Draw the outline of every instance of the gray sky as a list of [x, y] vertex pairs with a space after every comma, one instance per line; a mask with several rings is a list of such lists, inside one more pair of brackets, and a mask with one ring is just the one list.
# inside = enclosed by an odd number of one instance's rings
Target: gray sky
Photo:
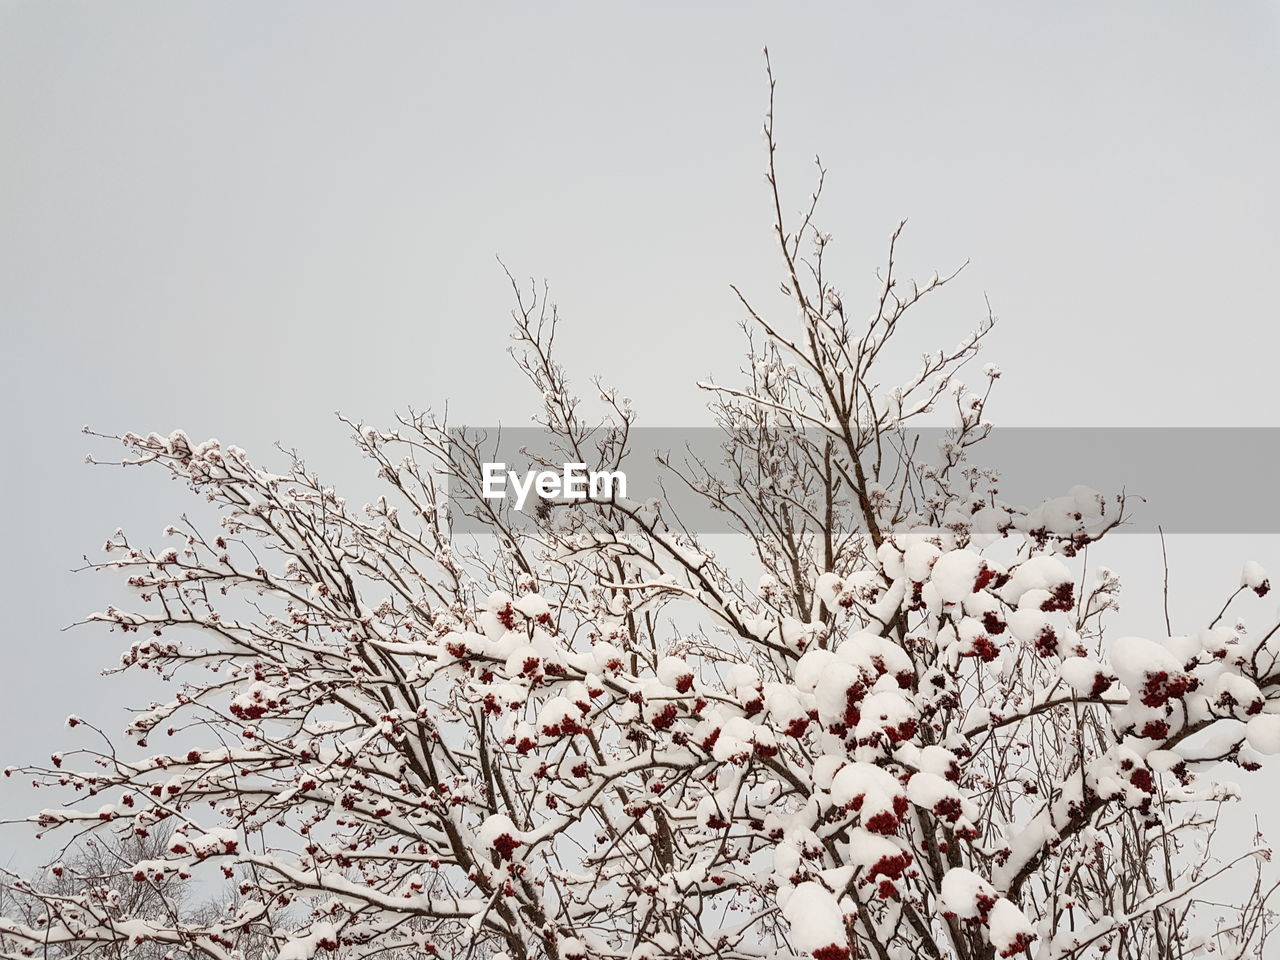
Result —
[[[868, 293], [894, 223], [910, 216], [901, 265], [922, 275], [972, 262], [907, 336], [918, 353], [952, 343], [983, 314], [986, 292], [1002, 320], [986, 352], [1007, 371], [990, 414], [1002, 425], [1280, 425], [1274, 396], [1280, 197], [1280, 5], [1273, 2], [1087, 4], [707, 4], [112, 3], [0, 1], [0, 317], [5, 333], [0, 390], [9, 415], [0, 484], [12, 511], [1, 570], [6, 616], [0, 716], [0, 764], [38, 758], [68, 740], [60, 721], [72, 710], [110, 720], [127, 684], [94, 677], [122, 646], [118, 635], [58, 629], [113, 596], [108, 582], [66, 572], [118, 525], [154, 537], [186, 503], [172, 484], [80, 464], [85, 452], [112, 453], [77, 430], [185, 430], [239, 444], [269, 461], [272, 441], [295, 445], [355, 500], [376, 490], [331, 411], [384, 421], [408, 405], [452, 409], [456, 421], [526, 423], [531, 396], [504, 354], [511, 297], [494, 255], [519, 274], [548, 278], [564, 315], [563, 358], [580, 381], [600, 372], [633, 398], [647, 426], [706, 423], [696, 378], [732, 379], [741, 355], [730, 281], [766, 301], [779, 276], [770, 243], [760, 127], [766, 98], [761, 45], [774, 54], [784, 181], [798, 207], [809, 190], [813, 154], [830, 169], [825, 214], [849, 303]], [[1188, 629], [1252, 556], [1280, 573], [1280, 541], [1270, 538], [1184, 538], [1172, 545], [1176, 607]], [[1118, 549], [1131, 556], [1132, 630], [1156, 632], [1156, 545], [1137, 537]], [[26, 811], [32, 798], [3, 781], [0, 816]]]

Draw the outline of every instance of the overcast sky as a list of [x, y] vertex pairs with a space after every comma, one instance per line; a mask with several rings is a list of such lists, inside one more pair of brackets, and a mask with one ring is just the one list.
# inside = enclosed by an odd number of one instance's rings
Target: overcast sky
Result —
[[[123, 688], [136, 706], [146, 689], [95, 678], [123, 644], [117, 634], [59, 629], [114, 596], [109, 582], [67, 572], [120, 524], [154, 539], [185, 502], [172, 484], [80, 464], [85, 452], [112, 453], [78, 433], [80, 426], [216, 436], [268, 459], [273, 441], [298, 447], [356, 501], [376, 491], [332, 411], [383, 422], [406, 406], [443, 408], [467, 423], [527, 423], [530, 395], [504, 353], [511, 297], [495, 255], [520, 275], [549, 279], [564, 316], [563, 359], [580, 382], [600, 373], [634, 399], [644, 425], [682, 426], [707, 422], [696, 378], [732, 379], [741, 353], [731, 281], [766, 300], [776, 284], [760, 131], [766, 96], [761, 46], [774, 55], [784, 186], [798, 207], [810, 189], [816, 152], [830, 171], [823, 218], [849, 303], [869, 292], [895, 222], [909, 216], [901, 266], [922, 276], [971, 262], [958, 281], [907, 334], [918, 353], [953, 343], [985, 313], [984, 293], [1002, 320], [985, 354], [1007, 371], [989, 413], [1002, 425], [1277, 425], [1275, 272], [1280, 261], [1280, 5], [1274, 2], [1086, 4], [764, 4], [88, 3], [0, 1], [0, 313], [7, 436], [0, 482], [11, 511], [3, 575], [0, 765], [41, 758], [67, 739], [60, 722], [73, 710], [117, 728]], [[1275, 538], [1183, 538], [1172, 545], [1176, 613], [1189, 630], [1252, 556], [1280, 572], [1280, 545]], [[1135, 594], [1125, 626], [1156, 633], [1158, 545], [1134, 537], [1120, 547]], [[25, 813], [33, 798], [6, 780], [0, 815]]]

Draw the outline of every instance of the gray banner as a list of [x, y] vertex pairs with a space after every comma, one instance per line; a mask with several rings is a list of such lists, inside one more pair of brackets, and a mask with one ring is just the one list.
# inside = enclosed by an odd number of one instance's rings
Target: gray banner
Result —
[[[902, 431], [862, 450], [861, 467], [879, 501], [882, 527], [917, 526], [923, 516], [946, 521], [993, 504], [1011, 507], [1025, 530], [1043, 522], [1070, 525], [1073, 503], [1083, 504], [1082, 529], [1118, 520], [1118, 496], [1124, 494], [1123, 522], [1116, 531], [1186, 533], [1280, 533], [1280, 506], [1275, 489], [1280, 472], [1280, 428], [994, 428], [943, 475], [954, 496], [945, 498], [935, 476], [945, 468], [951, 432], [940, 428]], [[742, 437], [737, 446], [726, 447], [726, 434], [715, 428], [647, 428], [630, 430], [619, 461], [621, 436], [601, 430], [570, 446], [540, 429], [466, 428], [454, 431], [448, 483], [453, 530], [483, 533], [494, 515], [514, 526], [567, 511], [581, 517], [603, 509], [589, 501], [612, 499], [632, 510], [657, 501], [665, 522], [693, 533], [736, 533], [751, 525], [751, 501], [782, 505], [813, 523], [835, 522], [849, 530], [864, 522], [865, 509], [854, 492], [853, 463], [837, 441], [820, 431], [788, 436], [762, 431]], [[591, 470], [625, 474], [625, 501], [615, 476], [591, 486]], [[1088, 516], [1093, 500], [1080, 486], [1102, 493], [1099, 517]], [[983, 511], [977, 522], [999, 524], [1002, 509]], [[951, 499], [951, 514], [930, 511], [930, 504]], [[557, 474], [541, 484], [530, 470]], [[586, 465], [570, 469], [566, 488], [565, 463]], [[526, 492], [522, 509], [516, 509], [522, 487]]]

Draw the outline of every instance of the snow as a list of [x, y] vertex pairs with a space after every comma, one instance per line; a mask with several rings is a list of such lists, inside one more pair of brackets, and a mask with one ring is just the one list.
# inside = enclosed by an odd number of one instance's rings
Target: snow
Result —
[[693, 679], [694, 673], [686, 661], [680, 658], [668, 656], [659, 661], [656, 672], [659, 680], [668, 687], [677, 688]]
[[942, 554], [941, 548], [927, 541], [919, 541], [910, 545], [905, 552], [903, 558], [904, 571], [909, 579], [918, 583], [928, 580], [934, 564]]
[[975, 583], [981, 569], [985, 563], [984, 559], [978, 554], [968, 550], [957, 550], [942, 554], [933, 565], [930, 580], [944, 603], [959, 603], [973, 593]]
[[595, 671], [602, 675], [612, 672], [610, 664], [624, 663], [624, 653], [615, 645], [605, 641], [596, 643], [591, 649], [590, 654], [594, 659]]
[[1062, 583], [1073, 581], [1071, 571], [1056, 557], [1041, 555], [1027, 559], [1015, 568], [1008, 583], [1000, 591], [1002, 599], [1017, 606], [1023, 594], [1031, 590], [1043, 590], [1051, 592]]
[[[820, 718], [825, 723], [834, 723], [843, 722], [848, 704], [848, 691], [861, 684], [865, 685], [866, 677], [861, 670], [830, 655], [816, 682], [814, 693]], [[806, 658], [819, 651], [811, 651]]]
[[238, 846], [236, 835], [233, 831], [223, 828], [218, 828], [199, 835], [190, 840], [189, 847], [197, 856], [205, 857], [221, 853], [228, 853], [234, 851]]
[[989, 917], [989, 932], [990, 940], [1002, 957], [1008, 957], [1021, 952], [1035, 935], [1034, 929], [1020, 909], [1010, 901], [1001, 897], [991, 910]]
[[1167, 773], [1183, 762], [1183, 758], [1173, 750], [1154, 750], [1146, 754], [1145, 761], [1147, 766], [1157, 773]]
[[932, 810], [941, 801], [951, 799], [960, 800], [961, 794], [955, 784], [934, 773], [918, 772], [912, 776], [907, 785], [907, 795], [913, 804], [927, 810]]
[[969, 520], [973, 541], [980, 545], [985, 542], [993, 542], [1005, 530], [1011, 525], [1011, 513], [1006, 507], [989, 505], [982, 508], [970, 516]]
[[806, 623], [794, 617], [786, 616], [779, 621], [779, 631], [785, 645], [789, 648], [802, 651], [809, 646], [815, 637], [823, 634], [827, 628], [819, 621]]
[[[1017, 609], [1008, 615], [1007, 624], [1013, 635], [1020, 641], [1027, 643], [1035, 642], [1045, 628], [1050, 626], [1049, 617], [1038, 608], [1039, 604], [1031, 604], [1029, 609]], [[1044, 594], [1044, 599], [1048, 598], [1048, 593], [1044, 591], [1035, 591]]]
[[1246, 726], [1246, 737], [1249, 745], [1259, 753], [1268, 756], [1280, 755], [1280, 714], [1261, 714], [1250, 719]]
[[792, 685], [765, 683], [764, 688], [764, 706], [775, 722], [775, 729], [786, 731], [794, 724], [798, 725], [809, 719], [806, 707], [801, 701], [801, 696]]
[[815, 594], [828, 610], [834, 612], [838, 611], [837, 599], [844, 586], [840, 578], [836, 573], [826, 572], [819, 576], [815, 584]]
[[1099, 675], [1106, 676], [1106, 672], [1098, 662], [1090, 658], [1077, 656], [1064, 659], [1058, 669], [1063, 680], [1072, 690], [1077, 695], [1083, 697], [1091, 696]]
[[538, 727], [545, 735], [554, 736], [577, 731], [582, 715], [580, 709], [566, 697], [556, 696], [546, 701], [539, 714]]
[[534, 593], [523, 595], [511, 605], [519, 612], [530, 619], [536, 619], [541, 616], [549, 615], [553, 612], [550, 605], [541, 595]]
[[[1209, 758], [1217, 758], [1234, 749], [1241, 740], [1248, 738], [1248, 727], [1244, 722], [1230, 718], [1224, 718], [1177, 744], [1176, 751], [1185, 759], [1194, 761]], [[1275, 739], [1275, 730], [1273, 726], [1263, 723], [1254, 728], [1261, 745], [1277, 744], [1276, 752], [1280, 752], [1280, 740]], [[1250, 723], [1263, 718], [1255, 717]]]
[[303, 937], [292, 939], [285, 943], [276, 956], [276, 960], [310, 960], [316, 955], [320, 942], [337, 943], [338, 939], [335, 928], [331, 923], [319, 922], [311, 926], [307, 935]]
[[915, 764], [919, 770], [945, 777], [953, 773], [958, 773], [957, 760], [955, 755], [951, 750], [939, 745], [929, 745], [922, 749]]
[[1269, 579], [1267, 573], [1263, 567], [1255, 561], [1247, 561], [1243, 568], [1241, 578], [1241, 585], [1256, 592], [1260, 595], [1265, 594], [1269, 588]]
[[876, 765], [862, 762], [855, 762], [844, 766], [833, 779], [830, 790], [832, 802], [840, 806], [847, 806], [858, 797], [863, 798], [860, 808], [860, 813], [864, 821], [881, 812], [887, 812], [893, 816], [894, 799], [903, 794], [902, 786], [893, 774]]
[[[868, 696], [863, 700], [860, 719], [856, 727], [856, 732], [859, 739], [868, 739], [884, 731], [888, 731], [892, 739], [898, 739], [893, 731], [902, 731], [906, 724], [916, 720], [916, 711], [911, 701], [900, 693], [888, 690], [881, 690]], [[884, 678], [896, 686], [896, 681], [891, 677]]]
[[840, 646], [836, 654], [839, 659], [857, 666], [869, 674], [874, 674], [880, 670], [893, 675], [901, 673], [914, 674], [914, 667], [910, 658], [898, 644], [878, 634], [863, 630], [848, 637]]
[[978, 919], [983, 913], [981, 900], [992, 901], [996, 899], [995, 888], [986, 880], [974, 872], [962, 867], [951, 868], [944, 876], [941, 885], [941, 900], [944, 910], [962, 919]]
[[728, 670], [726, 685], [740, 700], [746, 701], [753, 699], [760, 685], [759, 673], [751, 666], [744, 664], [736, 664]]
[[1265, 700], [1258, 688], [1251, 680], [1238, 674], [1227, 672], [1223, 672], [1216, 677], [1212, 685], [1210, 699], [1225, 710], [1233, 705], [1247, 713], [1251, 711], [1255, 713], [1263, 707]]
[[796, 887], [781, 905], [782, 914], [790, 926], [792, 945], [801, 952], [811, 953], [828, 946], [847, 947], [848, 943], [843, 920], [843, 913], [834, 895], [819, 883], [808, 880]]
[[501, 849], [503, 836], [519, 841], [523, 839], [523, 833], [517, 829], [509, 817], [503, 814], [495, 814], [488, 817], [481, 825], [476, 834], [476, 840], [479, 847], [486, 851]]
[[1076, 486], [1071, 489], [1066, 496], [1049, 499], [1029, 513], [1020, 527], [1029, 530], [1041, 528], [1055, 535], [1064, 537], [1085, 536], [1098, 536], [1107, 529], [1106, 502], [1100, 493], [1088, 487]]
[[835, 656], [831, 651], [817, 648], [810, 650], [801, 656], [793, 668], [793, 677], [796, 688], [807, 693], [813, 693], [822, 678], [830, 666], [835, 660]]
[[1163, 646], [1145, 638], [1129, 636], [1117, 639], [1110, 653], [1110, 662], [1121, 682], [1132, 691], [1136, 691], [1142, 687], [1150, 674], [1164, 672], [1173, 675], [1182, 673], [1182, 664]]
[[845, 756], [838, 754], [825, 754], [815, 759], [812, 769], [812, 780], [815, 787], [822, 790], [830, 791], [834, 778], [840, 769], [848, 762]]
[[517, 677], [523, 674], [536, 673], [541, 670], [542, 656], [538, 648], [530, 644], [522, 644], [513, 648], [507, 658], [505, 668], [508, 675]]
[[877, 834], [860, 827], [856, 827], [848, 831], [849, 860], [854, 865], [864, 868], [870, 868], [887, 859], [904, 858], [909, 861], [910, 856], [899, 844], [889, 837]]
[[894, 580], [898, 579], [904, 575], [903, 554], [891, 540], [886, 540], [877, 550], [877, 560], [885, 576]]

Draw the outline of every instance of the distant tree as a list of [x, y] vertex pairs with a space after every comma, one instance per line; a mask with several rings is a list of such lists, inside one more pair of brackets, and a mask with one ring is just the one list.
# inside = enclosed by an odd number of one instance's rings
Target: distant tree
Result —
[[[996, 368], [975, 393], [956, 378], [991, 328], [992, 318], [889, 391], [878, 386], [914, 305], [947, 283], [900, 280], [894, 238], [871, 312], [850, 313], [823, 265], [831, 238], [813, 225], [821, 186], [793, 224], [777, 185], [772, 101], [765, 129], [782, 287], [799, 319], [774, 321], [742, 295], [751, 340], [743, 383], [705, 384], [724, 435], [724, 461], [677, 471], [738, 526], [764, 574], [733, 572], [660, 504], [615, 498], [601, 505], [545, 502], [525, 520], [492, 499], [467, 506], [492, 538], [456, 538], [445, 486], [474, 488], [483, 451], [428, 413], [404, 415], [392, 430], [350, 424], [387, 490], [370, 505], [356, 509], [296, 460], [283, 475], [257, 467], [241, 449], [183, 435], [123, 435], [127, 463], [169, 472], [222, 512], [218, 530], [185, 519], [170, 530], [172, 546], [151, 548], [117, 532], [94, 568], [125, 576], [135, 600], [90, 616], [130, 636], [121, 669], [154, 672], [174, 693], [135, 717], [126, 735], [154, 751], [172, 735], [188, 746], [139, 756], [86, 745], [53, 765], [14, 771], [84, 798], [32, 818], [41, 831], [166, 838], [165, 847], [94, 867], [92, 889], [40, 882], [19, 888], [26, 904], [0, 923], [8, 956], [83, 956], [108, 944], [124, 956], [149, 945], [180, 955], [308, 957], [705, 958], [1160, 958], [1261, 956], [1270, 921], [1257, 847], [1223, 856], [1214, 828], [1233, 792], [1202, 772], [1223, 761], [1251, 768], [1280, 748], [1280, 641], [1275, 624], [1247, 630], [1223, 609], [1191, 636], [1105, 637], [1121, 586], [1109, 571], [1088, 566], [1089, 548], [1120, 523], [1126, 504], [1079, 488], [1028, 511], [1000, 501], [994, 475], [971, 466]], [[607, 416], [594, 426], [552, 352], [558, 318], [542, 294], [516, 287], [516, 359], [542, 399], [538, 419], [565, 459], [608, 470], [626, 465], [634, 413], [612, 389], [599, 388]], [[125, 891], [208, 874], [234, 881], [237, 903], [197, 917]], [[943, 409], [955, 418], [937, 465], [911, 445], [913, 424]], [[1257, 878], [1246, 902], [1215, 901], [1214, 880], [1230, 869]], [[1253, 564], [1227, 603], [1270, 586]]]
[[[159, 924], [173, 923], [183, 914], [188, 896], [187, 883], [169, 871], [148, 877], [145, 864], [168, 855], [168, 842], [165, 833], [119, 834], [100, 832], [88, 835], [68, 851], [65, 857], [49, 865], [42, 879], [13, 879], [0, 890], [0, 916], [17, 919], [34, 931], [46, 928], [55, 915], [50, 908], [55, 904], [66, 909], [82, 910], [102, 924], [126, 923], [135, 918]], [[75, 956], [99, 958], [136, 958], [142, 960], [166, 956], [166, 948], [156, 944], [131, 944], [116, 937], [107, 937], [98, 942], [78, 943]], [[24, 955], [17, 941], [0, 938], [13, 955]]]

